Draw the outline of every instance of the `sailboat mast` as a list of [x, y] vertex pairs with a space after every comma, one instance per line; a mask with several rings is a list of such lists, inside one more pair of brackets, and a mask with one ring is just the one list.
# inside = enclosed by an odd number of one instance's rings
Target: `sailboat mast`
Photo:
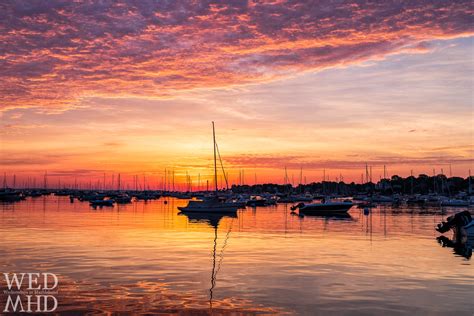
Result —
[[213, 133], [214, 152], [214, 176], [215, 188], [216, 194], [218, 191], [217, 174], [217, 169], [216, 152], [216, 145], [215, 132], [214, 121], [212, 121]]

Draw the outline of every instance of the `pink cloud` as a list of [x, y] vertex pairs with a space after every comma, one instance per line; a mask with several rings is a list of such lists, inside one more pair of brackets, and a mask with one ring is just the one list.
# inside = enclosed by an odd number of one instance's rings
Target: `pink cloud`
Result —
[[261, 2], [257, 1], [235, 1], [223, 4], [211, 1], [109, 1], [78, 3], [69, 1], [53, 0], [46, 2], [17, 1], [1, 4], [0, 17], [0, 82], [1, 108], [32, 107], [60, 108], [75, 105], [85, 96], [130, 95], [152, 97], [162, 97], [185, 89], [215, 87], [269, 80], [298, 71], [314, 70], [359, 62], [399, 52], [422, 52], [427, 50], [426, 40], [473, 35], [473, 5], [471, 1], [409, 1], [405, 2], [325, 1], [296, 3], [288, 1]]

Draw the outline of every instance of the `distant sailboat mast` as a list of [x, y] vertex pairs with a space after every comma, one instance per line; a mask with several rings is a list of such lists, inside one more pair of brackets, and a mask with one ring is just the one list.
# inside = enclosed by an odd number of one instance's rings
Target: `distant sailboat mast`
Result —
[[214, 177], [215, 187], [216, 195], [218, 191], [217, 174], [217, 168], [216, 151], [216, 147], [215, 130], [214, 121], [212, 121], [213, 132], [213, 136], [214, 152]]
[[472, 192], [471, 176], [471, 169], [469, 169], [468, 176], [469, 174], [468, 183], [468, 193], [471, 194]]

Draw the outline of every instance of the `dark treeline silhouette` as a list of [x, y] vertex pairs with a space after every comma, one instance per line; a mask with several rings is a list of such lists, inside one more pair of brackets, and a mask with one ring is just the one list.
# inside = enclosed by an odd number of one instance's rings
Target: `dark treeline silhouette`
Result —
[[418, 177], [410, 176], [405, 178], [395, 175], [390, 178], [383, 179], [376, 183], [369, 182], [362, 184], [338, 182], [331, 182], [327, 181], [307, 184], [299, 184], [298, 186], [275, 184], [239, 185], [233, 185], [231, 189], [235, 193], [258, 194], [264, 193], [295, 194], [311, 193], [312, 194], [334, 194], [345, 195], [364, 194], [379, 193], [384, 195], [401, 194], [409, 195], [412, 194], [427, 194], [432, 193], [444, 195], [454, 195], [462, 191], [472, 193], [472, 185], [474, 185], [474, 177], [467, 178], [455, 177], [448, 178], [444, 175], [430, 176], [421, 173]]

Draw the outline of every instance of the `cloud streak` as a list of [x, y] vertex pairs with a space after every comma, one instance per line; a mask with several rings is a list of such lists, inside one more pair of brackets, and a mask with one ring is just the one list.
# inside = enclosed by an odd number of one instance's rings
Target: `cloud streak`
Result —
[[363, 159], [356, 157], [346, 157], [346, 159], [329, 159], [322, 157], [309, 157], [301, 155], [268, 155], [241, 155], [231, 156], [224, 159], [226, 163], [238, 168], [252, 167], [262, 169], [281, 169], [286, 168], [296, 170], [302, 168], [306, 170], [316, 170], [329, 169], [344, 170], [363, 169], [366, 164], [379, 167], [385, 165], [394, 166], [424, 166], [429, 165], [433, 166], [455, 164], [473, 164], [474, 158], [469, 158], [447, 154], [440, 156], [424, 156], [418, 157], [396, 156], [388, 156], [372, 157], [368, 159]]
[[427, 50], [426, 40], [473, 35], [473, 1], [384, 1], [379, 3], [362, 1], [307, 1], [302, 3], [291, 1], [234, 1], [226, 3], [215, 1], [124, 1], [77, 2], [53, 0], [47, 2], [33, 1], [7, 1], [0, 4], [0, 94], [2, 98], [0, 109], [20, 107], [40, 107], [50, 111], [79, 105], [83, 97], [98, 96], [120, 96], [167, 97], [179, 91], [197, 88], [225, 87], [231, 85], [267, 81], [301, 71], [316, 70], [361, 62], [399, 52], [423, 52]]

